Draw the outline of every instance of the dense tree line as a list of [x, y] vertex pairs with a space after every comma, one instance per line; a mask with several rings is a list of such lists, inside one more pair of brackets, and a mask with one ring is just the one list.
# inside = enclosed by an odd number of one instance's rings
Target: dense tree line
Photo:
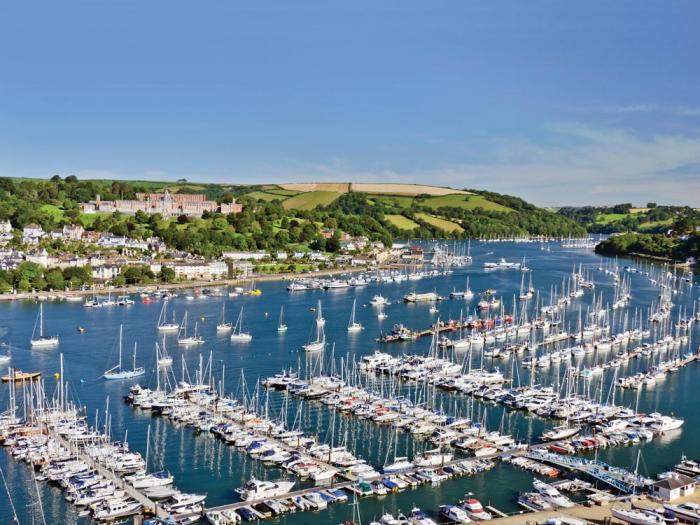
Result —
[[680, 261], [684, 261], [691, 257], [700, 261], [700, 235], [669, 236], [661, 234], [626, 233], [613, 236], [603, 241], [596, 246], [596, 253], [611, 255], [632, 255], [636, 254], [666, 258]]

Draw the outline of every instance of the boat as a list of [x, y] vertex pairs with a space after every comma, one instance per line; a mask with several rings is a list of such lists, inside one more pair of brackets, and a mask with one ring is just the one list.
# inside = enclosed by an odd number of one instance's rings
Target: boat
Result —
[[512, 262], [508, 262], [505, 258], [501, 258], [498, 262], [484, 262], [483, 265], [485, 269], [521, 269], [521, 263]]
[[523, 493], [519, 496], [518, 500], [518, 504], [523, 507], [529, 510], [538, 511], [548, 510], [552, 508], [552, 505], [541, 496], [539, 493]]
[[103, 377], [108, 380], [115, 380], [135, 378], [145, 374], [145, 369], [142, 367], [136, 367], [136, 343], [134, 343], [133, 361], [132, 370], [127, 370], [122, 368], [122, 339], [123, 325], [120, 325], [119, 334], [119, 357], [118, 364], [114, 367], [104, 372]]
[[458, 523], [460, 524], [471, 523], [472, 521], [464, 509], [454, 505], [441, 505], [440, 508], [440, 516], [452, 523]]
[[252, 478], [242, 487], [235, 489], [242, 501], [247, 501], [277, 497], [289, 493], [296, 484], [291, 481], [280, 481], [276, 482], [266, 481], [262, 481]]
[[174, 480], [173, 476], [170, 473], [163, 471], [150, 474], [145, 473], [129, 476], [125, 479], [136, 489], [141, 489], [166, 486], [172, 484]]
[[570, 427], [565, 425], [555, 427], [543, 433], [541, 437], [542, 441], [559, 441], [567, 439], [576, 435], [581, 431], [581, 427], [576, 427], [578, 426]]
[[386, 298], [379, 294], [375, 295], [374, 295], [370, 301], [371, 304], [377, 306], [390, 304]]
[[537, 479], [533, 480], [533, 488], [548, 502], [554, 507], [563, 508], [571, 508], [574, 504], [570, 499], [560, 493], [558, 489], [549, 484]]
[[21, 382], [38, 380], [41, 376], [41, 372], [24, 372], [20, 370], [10, 370], [10, 372], [2, 377], [2, 383], [17, 382]]
[[232, 328], [232, 324], [228, 322], [226, 322], [225, 317], [225, 300], [222, 304], [221, 322], [216, 325], [217, 332], [226, 332], [231, 330]]
[[356, 299], [354, 299], [353, 302], [351, 314], [349, 322], [347, 329], [349, 333], [355, 333], [361, 331], [363, 328], [362, 324], [356, 321]]
[[197, 329], [198, 325], [195, 321], [194, 335], [190, 336], [187, 335], [187, 322], [188, 316], [187, 312], [185, 312], [181, 326], [180, 324], [179, 332], [177, 342], [180, 345], [190, 346], [193, 345], [199, 345], [205, 343], [202, 337], [197, 335]]
[[120, 499], [108, 499], [93, 511], [93, 516], [96, 520], [103, 521], [108, 521], [137, 514], [142, 510], [142, 505], [136, 501]]
[[677, 504], [664, 503], [663, 505], [665, 509], [674, 513], [681, 521], [694, 524], [700, 523], [700, 504], [689, 502]]
[[487, 520], [491, 520], [493, 516], [490, 512], [485, 511], [482, 505], [478, 499], [473, 498], [469, 498], [460, 502], [461, 508], [465, 510], [469, 518], [473, 520], [478, 520], [482, 521]]
[[633, 525], [660, 525], [668, 523], [662, 516], [639, 509], [625, 509], [613, 507], [612, 506], [611, 511], [612, 516], [626, 523]]
[[435, 521], [428, 517], [420, 508], [414, 507], [411, 511], [408, 516], [408, 522], [413, 525], [437, 525]]
[[325, 322], [318, 322], [322, 319], [321, 314], [321, 304], [319, 300], [316, 319], [315, 323], [316, 327], [316, 336], [315, 340], [311, 341], [301, 347], [303, 350], [309, 352], [322, 351], [325, 347], [325, 337], [324, 326]]
[[401, 472], [405, 471], [410, 470], [414, 467], [413, 463], [406, 457], [395, 457], [393, 462], [386, 465], [382, 469], [385, 474], [389, 474]]
[[167, 312], [167, 301], [164, 301], [158, 320], [157, 327], [159, 331], [176, 331], [180, 328], [178, 324], [174, 322], [167, 322], [166, 318]]
[[288, 328], [286, 324], [283, 321], [283, 314], [284, 312], [283, 305], [281, 305], [278, 323], [277, 331], [278, 333], [282, 333], [286, 332]]
[[[52, 347], [59, 344], [59, 339], [58, 335], [49, 336], [44, 334], [43, 317], [43, 303], [40, 303], [38, 318], [34, 328], [30, 342], [30, 346], [39, 348], [42, 347]], [[39, 328], [39, 334], [35, 338], [37, 323]]]
[[420, 293], [413, 292], [408, 294], [404, 295], [403, 300], [406, 302], [431, 302], [439, 300], [439, 296], [436, 292], [432, 292]]
[[287, 290], [291, 292], [299, 291], [303, 291], [311, 289], [309, 286], [303, 283], [294, 281], [287, 286]]
[[236, 342], [248, 342], [252, 340], [252, 335], [248, 332], [243, 331], [242, 322], [243, 324], [243, 308], [242, 306], [233, 331], [230, 337], [231, 341]]
[[414, 459], [413, 463], [417, 467], [437, 467], [445, 464], [451, 461], [454, 456], [450, 453], [442, 453], [439, 449], [427, 450], [420, 456]]
[[173, 363], [173, 358], [167, 353], [165, 345], [165, 336], [163, 339], [162, 346], [160, 346], [156, 342], [156, 356], [157, 364], [158, 368], [171, 366]]

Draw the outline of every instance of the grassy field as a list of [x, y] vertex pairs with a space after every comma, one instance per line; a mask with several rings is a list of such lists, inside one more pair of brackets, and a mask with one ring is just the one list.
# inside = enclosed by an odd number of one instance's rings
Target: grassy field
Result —
[[621, 214], [612, 213], [608, 214], [599, 214], [596, 218], [595, 222], [598, 224], [609, 224], [623, 219], [629, 216], [629, 214]]
[[459, 225], [453, 222], [424, 213], [417, 213], [416, 216], [429, 224], [444, 231], [451, 232], [455, 231], [460, 232], [464, 229]]
[[303, 193], [290, 197], [283, 202], [283, 208], [288, 209], [310, 210], [320, 206], [328, 205], [335, 201], [342, 193], [335, 191], [311, 191], [309, 192]]
[[414, 200], [412, 196], [390, 195], [368, 194], [369, 199], [375, 202], [379, 202], [392, 205], [403, 208], [409, 208]]
[[421, 204], [435, 210], [441, 207], [456, 207], [469, 210], [481, 208], [487, 211], [506, 212], [512, 212], [513, 210], [507, 207], [488, 200], [480, 195], [449, 194], [449, 195], [431, 197], [421, 202]]
[[271, 201], [277, 199], [282, 201], [286, 199], [287, 196], [276, 194], [269, 191], [253, 191], [253, 192], [245, 194], [245, 196], [258, 200]]
[[674, 221], [673, 219], [666, 219], [668, 220], [654, 221], [646, 222], [640, 224], [638, 229], [641, 231], [650, 231], [655, 229], [672, 225]]
[[64, 211], [60, 208], [54, 205], [48, 204], [44, 204], [39, 208], [41, 212], [43, 212], [51, 216], [55, 221], [59, 221], [63, 219], [64, 215]]
[[400, 229], [405, 230], [412, 230], [418, 228], [419, 224], [412, 220], [406, 217], [399, 215], [388, 214], [384, 216], [391, 224]]

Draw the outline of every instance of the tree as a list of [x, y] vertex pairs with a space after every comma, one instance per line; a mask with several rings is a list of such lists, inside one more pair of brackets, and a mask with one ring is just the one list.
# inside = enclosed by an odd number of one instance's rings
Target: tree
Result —
[[52, 269], [47, 271], [44, 277], [46, 281], [49, 288], [55, 290], [62, 290], [65, 286], [65, 280], [63, 274], [61, 270], [57, 268]]
[[176, 279], [176, 275], [175, 271], [171, 268], [166, 266], [162, 266], [160, 271], [158, 275], [158, 279], [165, 283], [173, 283]]

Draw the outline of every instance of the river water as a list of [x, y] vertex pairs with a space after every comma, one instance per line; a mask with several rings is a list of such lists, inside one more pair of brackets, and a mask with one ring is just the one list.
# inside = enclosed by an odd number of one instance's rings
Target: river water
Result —
[[[548, 305], [550, 294], [581, 263], [596, 283], [595, 297], [602, 295], [604, 305], [613, 301], [615, 290], [612, 277], [597, 268], [616, 264], [587, 251], [562, 248], [554, 242], [546, 252], [536, 243], [472, 243], [473, 264], [455, 269], [450, 275], [419, 280], [326, 291], [286, 292], [286, 282], [262, 282], [260, 296], [243, 295], [225, 299], [228, 320], [234, 322], [240, 308], [244, 307], [244, 327], [254, 335], [249, 344], [232, 344], [228, 336], [216, 334], [216, 324], [221, 314], [222, 298], [187, 299], [184, 291], [167, 305], [179, 321], [187, 310], [191, 328], [196, 320], [207, 344], [187, 350], [175, 344], [176, 334], [168, 335], [168, 351], [175, 359], [174, 372], [180, 378], [182, 357], [191, 376], [201, 360], [212, 358], [214, 375], [219, 382], [223, 375], [226, 391], [239, 396], [245, 386], [252, 395], [259, 380], [289, 367], [305, 372], [331, 366], [331, 358], [356, 360], [378, 348], [375, 338], [399, 322], [413, 328], [424, 328], [436, 320], [472, 314], [478, 299], [441, 301], [438, 314], [430, 314], [428, 304], [403, 304], [402, 296], [411, 291], [435, 291], [446, 297], [453, 289], [464, 290], [466, 278], [475, 294], [493, 287], [509, 309], [521, 282], [521, 271], [484, 271], [483, 262], [503, 257], [517, 262], [525, 257], [541, 301]], [[80, 303], [48, 302], [44, 304], [45, 332], [62, 337], [58, 349], [30, 350], [29, 341], [39, 309], [36, 301], [0, 302], [0, 341], [12, 345], [12, 367], [27, 371], [42, 371], [49, 395], [57, 388], [60, 353], [64, 359], [64, 377], [69, 383], [69, 398], [86, 409], [92, 423], [98, 410], [102, 419], [106, 408], [110, 411], [112, 437], [121, 440], [127, 435], [131, 448], [145, 454], [147, 430], [151, 425], [151, 465], [165, 468], [174, 474], [176, 486], [183, 491], [207, 493], [208, 507], [237, 500], [234, 490], [252, 477], [275, 479], [283, 475], [213, 437], [130, 408], [122, 400], [131, 382], [101, 380], [101, 374], [116, 363], [119, 325], [124, 325], [124, 355], [127, 362], [135, 341], [138, 345], [137, 364], [147, 366], [140, 383], [155, 387], [155, 343], [160, 337], [155, 327], [162, 303], [143, 304], [138, 300], [134, 306], [88, 309]], [[700, 376], [697, 365], [692, 364], [653, 386], [636, 391], [616, 391], [616, 401], [648, 412], [655, 411], [685, 417], [684, 429], [643, 444], [639, 471], [650, 476], [677, 464], [682, 454], [700, 458], [698, 387]], [[415, 504], [436, 517], [439, 504], [455, 503], [468, 492], [506, 512], [517, 511], [517, 493], [531, 488], [532, 475], [502, 463], [492, 470], [470, 478], [460, 478], [391, 495], [361, 500], [362, 520], [367, 521], [387, 511], [408, 510]], [[320, 403], [307, 403], [301, 414], [302, 428], [326, 441], [342, 442], [377, 467], [385, 463], [393, 431], [350, 417], [336, 416]], [[519, 439], [533, 441], [554, 423], [529, 415], [438, 391], [433, 402], [447, 413], [485, 418], [490, 429], [501, 429]], [[0, 453], [0, 463], [22, 522], [40, 521], [37, 492], [26, 464], [14, 461], [6, 450]], [[641, 274], [629, 274], [633, 297], [629, 307], [614, 312], [612, 334], [621, 329], [625, 312], [630, 326], [636, 310], [646, 319], [650, 305], [658, 299], [659, 289]], [[58, 488], [39, 483], [38, 490], [48, 523], [81, 522]], [[312, 336], [313, 307], [321, 299], [329, 344], [322, 358], [310, 359], [298, 349]], [[276, 520], [282, 523], [339, 523], [352, 516], [349, 505], [335, 505], [322, 512], [293, 514]], [[639, 446], [601, 450], [598, 457], [615, 465], [633, 468]], [[689, 316], [699, 296], [697, 283], [674, 296], [673, 321], [684, 307]], [[428, 337], [417, 341], [384, 345], [383, 350], [394, 354], [427, 352], [430, 342]], [[575, 331], [578, 315], [592, 305], [593, 292], [589, 291], [569, 307], [565, 322]], [[388, 319], [380, 321], [368, 301], [379, 292], [393, 302], [386, 309]], [[410, 456], [427, 446], [399, 433], [397, 448]], [[357, 304], [357, 318], [366, 328], [358, 334], [348, 334], [346, 328], [354, 299]], [[608, 369], [601, 379], [591, 383], [591, 392], [607, 394], [614, 372]], [[627, 376], [650, 365], [644, 358], [631, 360], [616, 373]], [[268, 410], [275, 415], [285, 406], [283, 393], [269, 393]], [[11, 510], [6, 494], [0, 495], [0, 520], [10, 522]], [[536, 377], [538, 382], [550, 383], [563, 372], [554, 367]], [[281, 304], [290, 330], [279, 336], [276, 327]], [[291, 422], [299, 406], [292, 399], [287, 407]], [[511, 360], [495, 362], [510, 376]], [[4, 385], [0, 393], [3, 408], [7, 402], [8, 390]], [[691, 349], [697, 348], [697, 325], [691, 335]], [[528, 372], [519, 368], [520, 381], [528, 381]], [[640, 263], [620, 259], [619, 268]], [[584, 363], [592, 364], [599, 356], [586, 356]], [[264, 390], [260, 394], [261, 407], [265, 399]]]

